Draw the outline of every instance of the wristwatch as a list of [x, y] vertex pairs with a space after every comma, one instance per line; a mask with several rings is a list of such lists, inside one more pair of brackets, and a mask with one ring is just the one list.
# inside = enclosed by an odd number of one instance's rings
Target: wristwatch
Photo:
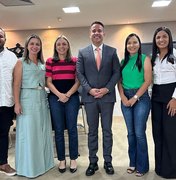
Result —
[[136, 95], [133, 96], [133, 97], [138, 100], [139, 100], [139, 97]]

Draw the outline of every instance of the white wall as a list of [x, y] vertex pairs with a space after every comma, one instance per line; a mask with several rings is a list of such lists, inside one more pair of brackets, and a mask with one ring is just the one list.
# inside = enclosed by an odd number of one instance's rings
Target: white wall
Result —
[[[57, 37], [57, 36], [62, 34], [66, 36], [70, 41], [71, 45], [72, 53], [76, 57], [78, 53], [78, 49], [79, 49], [86, 46], [91, 43], [89, 37], [89, 27], [79, 27], [77, 28], [73, 28], [55, 29], [39, 30], [11, 31], [7, 32], [7, 39], [6, 46], [10, 48], [15, 47], [16, 43], [20, 43], [23, 47], [24, 46], [25, 40], [29, 35], [34, 34], [38, 34], [41, 38], [43, 43], [43, 47], [44, 55], [45, 59], [53, 55], [53, 48], [54, 42]], [[105, 33], [106, 33], [104, 42], [109, 45], [114, 47], [117, 48], [117, 52], [120, 60], [121, 59], [123, 58], [124, 48], [124, 43], [126, 38], [129, 34], [133, 32], [137, 34], [138, 34], [141, 39], [142, 43], [151, 42], [152, 42], [152, 40], [155, 29], [161, 26], [167, 26], [172, 32], [173, 36], [173, 40], [176, 40], [176, 22], [160, 22], [156, 23], [146, 23], [142, 24], [124, 25], [117, 25], [105, 26]], [[114, 109], [114, 115], [117, 116], [121, 116], [120, 103], [120, 99], [117, 91], [117, 102]]]

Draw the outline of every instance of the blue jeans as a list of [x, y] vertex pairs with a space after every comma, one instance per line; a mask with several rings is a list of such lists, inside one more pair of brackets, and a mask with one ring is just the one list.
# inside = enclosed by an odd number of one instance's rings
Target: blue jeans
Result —
[[[145, 130], [146, 132], [146, 124], [150, 110], [151, 106], [150, 98], [149, 97], [148, 92], [145, 92], [135, 104], [131, 107], [127, 107], [122, 104], [124, 103], [121, 103], [121, 107], [124, 118], [126, 123], [128, 134], [128, 141], [129, 145], [128, 152], [130, 161], [129, 166], [132, 167], [136, 167], [136, 170], [140, 172], [141, 173], [146, 173], [149, 169], [148, 149], [146, 135]], [[135, 95], [137, 91], [137, 89], [133, 89], [127, 90], [125, 88], [124, 92], [125, 96], [129, 99]]]
[[73, 160], [77, 159], [78, 155], [78, 141], [77, 122], [77, 118], [80, 104], [79, 97], [78, 95], [73, 95], [70, 97], [68, 102], [64, 103], [57, 101], [58, 99], [58, 97], [54, 95], [50, 94], [48, 98], [49, 98], [49, 102], [52, 120], [53, 126], [55, 132], [55, 136], [56, 148], [58, 159], [60, 161], [65, 160], [65, 145], [64, 130], [67, 129], [68, 129], [69, 144], [69, 155], [71, 160]]

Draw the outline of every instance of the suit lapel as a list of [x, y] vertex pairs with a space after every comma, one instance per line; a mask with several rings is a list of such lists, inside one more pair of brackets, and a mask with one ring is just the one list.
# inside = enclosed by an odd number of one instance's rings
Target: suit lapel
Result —
[[93, 49], [92, 45], [91, 44], [88, 48], [88, 53], [90, 61], [91, 60], [97, 70], [96, 62]]
[[106, 47], [103, 43], [102, 50], [102, 57], [99, 71], [100, 71], [104, 64], [104, 62], [106, 58]]

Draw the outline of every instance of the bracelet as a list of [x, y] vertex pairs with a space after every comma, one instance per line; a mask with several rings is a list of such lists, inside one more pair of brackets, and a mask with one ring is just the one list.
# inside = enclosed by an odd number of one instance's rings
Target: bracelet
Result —
[[133, 98], [134, 98], [138, 100], [139, 100], [139, 97], [136, 95], [134, 95]]

